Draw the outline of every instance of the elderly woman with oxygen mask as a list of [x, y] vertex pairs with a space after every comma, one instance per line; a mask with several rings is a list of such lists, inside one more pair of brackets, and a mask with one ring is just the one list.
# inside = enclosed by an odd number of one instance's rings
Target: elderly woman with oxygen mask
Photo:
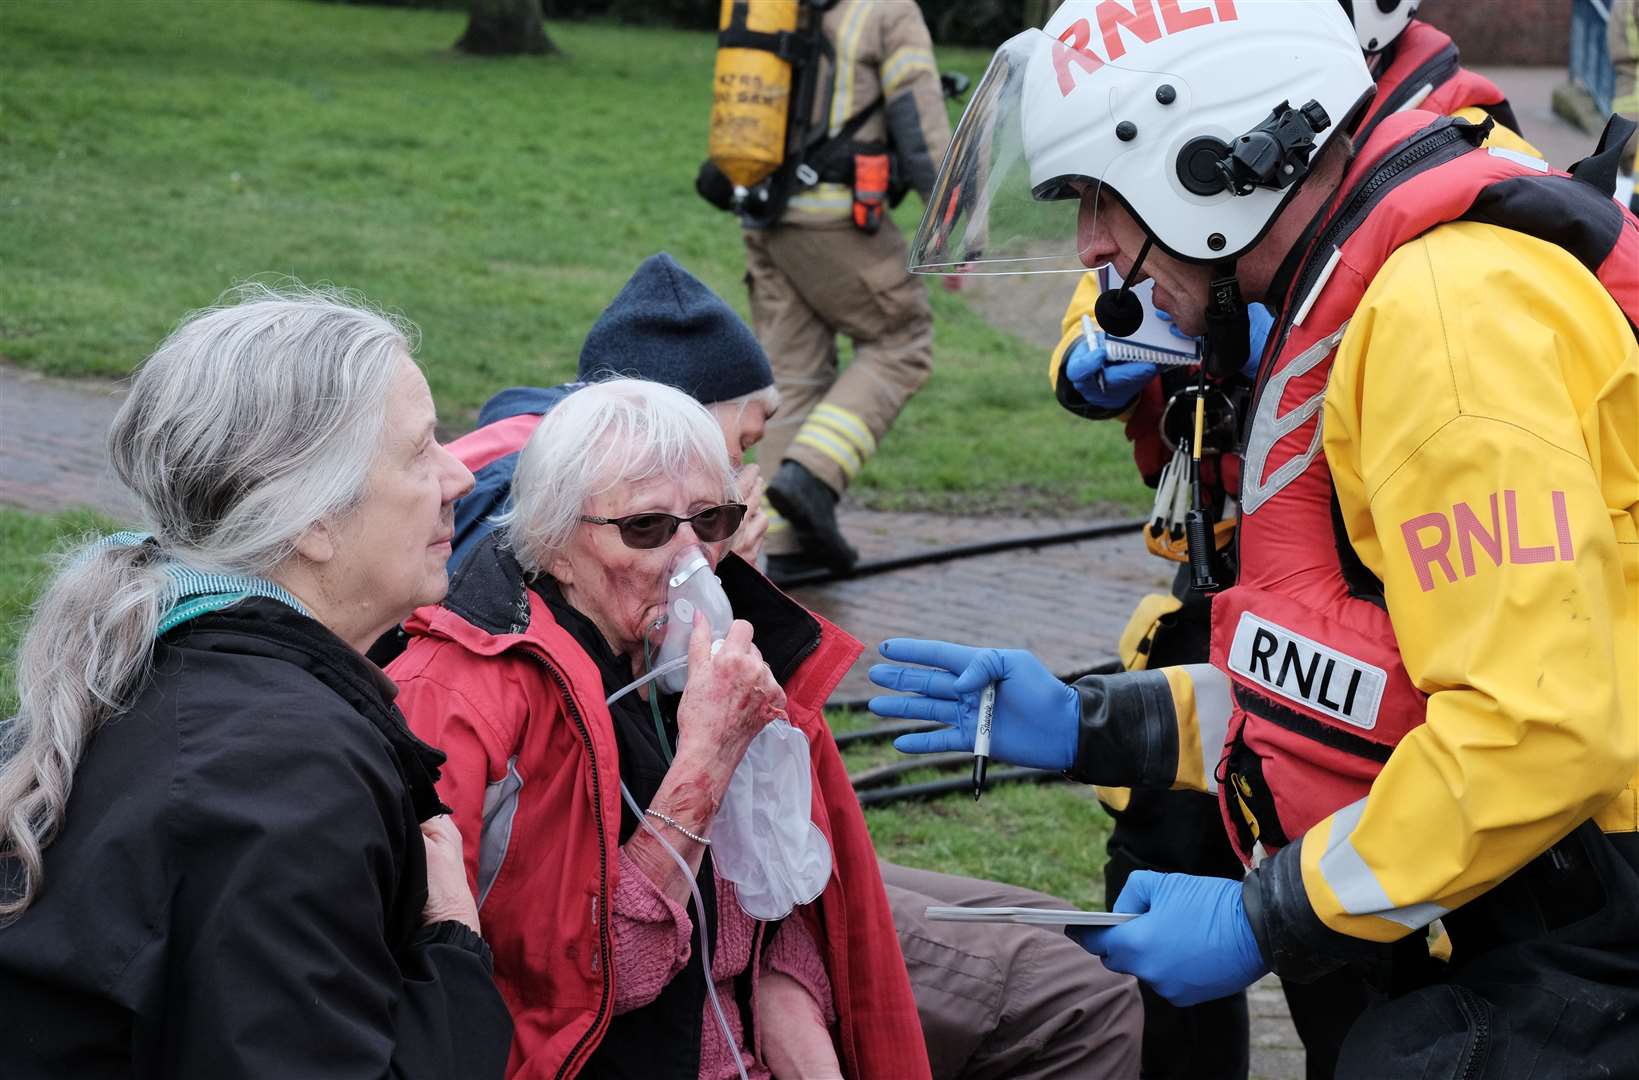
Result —
[[923, 1076], [927, 1070], [913, 1002], [869, 838], [819, 708], [859, 652], [859, 644], [783, 595], [727, 548], [744, 515], [719, 426], [693, 398], [657, 383], [616, 378], [581, 390], [553, 408], [530, 438], [513, 479], [514, 508], [462, 563], [443, 605], [420, 609], [405, 625], [411, 644], [390, 668], [413, 728], [450, 754], [440, 787], [467, 839], [467, 862], [496, 959], [496, 976], [516, 1020], [512, 1074], [682, 1078]]

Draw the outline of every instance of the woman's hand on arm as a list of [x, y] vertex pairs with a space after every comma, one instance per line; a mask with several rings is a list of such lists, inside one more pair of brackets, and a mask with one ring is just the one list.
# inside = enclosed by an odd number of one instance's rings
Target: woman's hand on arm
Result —
[[465, 925], [475, 933], [481, 933], [477, 906], [470, 888], [464, 863], [461, 833], [450, 816], [442, 815], [423, 822], [420, 827], [426, 853], [428, 894], [423, 914], [423, 923], [429, 925], [449, 921]]
[[[715, 652], [705, 617], [697, 616], [690, 638], [688, 678], [678, 711], [679, 738], [675, 758], [648, 808], [675, 821], [678, 828], [650, 814], [649, 821], [664, 833], [666, 841], [697, 872], [706, 847], [681, 831], [706, 836], [732, 776], [752, 739], [768, 721], [784, 712], [785, 695], [752, 642], [752, 627], [737, 619]], [[623, 847], [629, 859], [672, 901], [685, 905], [689, 895], [688, 881], [655, 837], [641, 829]]]
[[756, 982], [755, 999], [757, 1051], [778, 1080], [831, 1080], [842, 1076], [829, 1029], [835, 1018], [832, 990], [824, 958], [801, 913], [797, 911], [780, 924], [762, 955], [762, 969]]

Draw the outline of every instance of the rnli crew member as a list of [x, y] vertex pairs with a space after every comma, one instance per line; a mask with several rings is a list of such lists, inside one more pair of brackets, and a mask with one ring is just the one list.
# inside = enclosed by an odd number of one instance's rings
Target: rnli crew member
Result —
[[[995, 218], [1063, 198], [1079, 205], [1075, 241], [1058, 252], [1155, 284], [1155, 299], [1188, 334], [1207, 336], [1207, 371], [1220, 380], [1242, 362], [1250, 300], [1276, 312], [1247, 415], [1236, 580], [1212, 601], [1211, 662], [1059, 683], [1027, 652], [888, 640], [873, 680], [913, 694], [872, 700], [879, 716], [937, 719], [949, 728], [898, 740], [908, 753], [971, 748], [981, 688], [998, 684], [991, 754], [1100, 783], [1216, 791], [1233, 844], [1251, 870], [1244, 880], [1135, 872], [1115, 906], [1140, 917], [1084, 936], [1088, 947], [1185, 1006], [1237, 991], [1269, 970], [1301, 982], [1350, 965], [1386, 992], [1355, 1024], [1341, 1050], [1337, 1075], [1611, 1076], [1639, 1057], [1639, 780], [1639, 675], [1631, 653], [1639, 621], [1639, 224], [1609, 197], [1626, 128], [1613, 122], [1595, 154], [1563, 174], [1511, 149], [1484, 145], [1486, 128], [1414, 109], [1383, 119], [1361, 144], [1347, 138], [1374, 92], [1349, 23], [1329, 4], [1138, 5], [1140, 15], [1075, 0], [1000, 50], [964, 119], [911, 254], [920, 268], [1017, 257], [1006, 238], [1028, 234], [1043, 264], [1045, 229], [1002, 228]], [[1449, 938], [1449, 963], [1431, 960], [1424, 933], [1438, 919]], [[1202, 585], [1224, 584], [1204, 542], [1195, 575]], [[958, 197], [950, 179], [979, 177], [986, 197]]]
[[[849, 569], [858, 558], [836, 522], [836, 502], [869, 460], [907, 402], [931, 374], [933, 327], [925, 286], [906, 271], [906, 244], [885, 203], [913, 188], [927, 195], [949, 138], [949, 124], [929, 33], [918, 5], [910, 0], [842, 0], [814, 5], [823, 10], [821, 29], [833, 55], [819, 60], [818, 86], [811, 126], [819, 140], [782, 211], [772, 218], [742, 213], [751, 315], [755, 334], [772, 360], [783, 408], [769, 425], [761, 454], [772, 508], [767, 543], [771, 576], [778, 581], [810, 569]], [[853, 360], [839, 371], [837, 335], [851, 340]]]
[[[1163, 436], [1165, 408], [1194, 381], [1194, 369], [1109, 360], [1100, 335], [1089, 343], [1083, 329], [1084, 315], [1097, 325], [1098, 275], [1083, 274], [1061, 321], [1061, 339], [1050, 355], [1049, 380], [1058, 403], [1085, 419], [1121, 419], [1144, 481], [1156, 492], [1158, 514], [1143, 536], [1152, 554], [1186, 564], [1181, 530], [1168, 527], [1163, 506], [1173, 488], [1162, 480], [1175, 451]], [[1487, 144], [1541, 155], [1513, 130], [1519, 126], [1504, 94], [1492, 81], [1461, 66], [1457, 47], [1445, 33], [1415, 17], [1416, 0], [1354, 3], [1342, 0], [1378, 89], [1354, 135], [1362, 143], [1378, 120], [1411, 105], [1481, 123], [1489, 116], [1497, 121]], [[1104, 875], [1107, 903], [1113, 903], [1133, 869], [1173, 871], [1239, 879], [1243, 871], [1224, 833], [1215, 798], [1200, 792], [1156, 789], [1099, 788], [1099, 799], [1114, 820]], [[1244, 1078], [1249, 1072], [1246, 996], [1237, 994], [1180, 1011], [1145, 986], [1145, 1077]], [[1188, 568], [1180, 564], [1170, 593], [1148, 595], [1140, 602], [1119, 641], [1121, 661], [1128, 671], [1208, 660], [1209, 596], [1190, 588]], [[1367, 1001], [1365, 983], [1346, 970], [1304, 986], [1282, 983], [1293, 1022], [1304, 1045], [1309, 1078], [1331, 1077], [1340, 1041]], [[1215, 536], [1222, 558], [1232, 556], [1240, 460], [1226, 444], [1203, 458], [1204, 503], [1220, 521]], [[1272, 318], [1262, 304], [1250, 307], [1252, 359], [1261, 354]]]

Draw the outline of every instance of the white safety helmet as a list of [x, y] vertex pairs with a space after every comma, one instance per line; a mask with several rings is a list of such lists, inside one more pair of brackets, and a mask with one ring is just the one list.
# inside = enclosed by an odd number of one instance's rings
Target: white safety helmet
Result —
[[1354, 25], [1361, 49], [1368, 54], [1380, 52], [1394, 42], [1416, 15], [1420, 0], [1338, 0]]
[[1355, 117], [1374, 87], [1348, 19], [1331, 0], [1067, 0], [1042, 30], [1025, 30], [999, 49], [957, 126], [911, 250], [911, 269], [931, 273], [1010, 273], [1084, 270], [1077, 232], [1078, 203], [1085, 191], [1119, 198], [1158, 245], [1176, 257], [1201, 263], [1232, 259], [1254, 245], [1296, 190], [1314, 155]]

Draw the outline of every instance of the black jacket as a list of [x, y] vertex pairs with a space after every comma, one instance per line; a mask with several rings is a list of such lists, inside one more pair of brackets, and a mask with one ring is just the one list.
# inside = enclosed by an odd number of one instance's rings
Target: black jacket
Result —
[[501, 1077], [512, 1025], [490, 975], [488, 949], [457, 922], [420, 926], [426, 895], [425, 855], [418, 822], [442, 810], [432, 785], [443, 756], [411, 736], [392, 703], [393, 686], [381, 673], [319, 624], [272, 600], [253, 599], [179, 627], [156, 644], [152, 679], [132, 708], [99, 730], [79, 764], [62, 829], [46, 852], [44, 888], [20, 919], [0, 931], [0, 1074], [10, 1080], [39, 1077], [234, 1078]]

